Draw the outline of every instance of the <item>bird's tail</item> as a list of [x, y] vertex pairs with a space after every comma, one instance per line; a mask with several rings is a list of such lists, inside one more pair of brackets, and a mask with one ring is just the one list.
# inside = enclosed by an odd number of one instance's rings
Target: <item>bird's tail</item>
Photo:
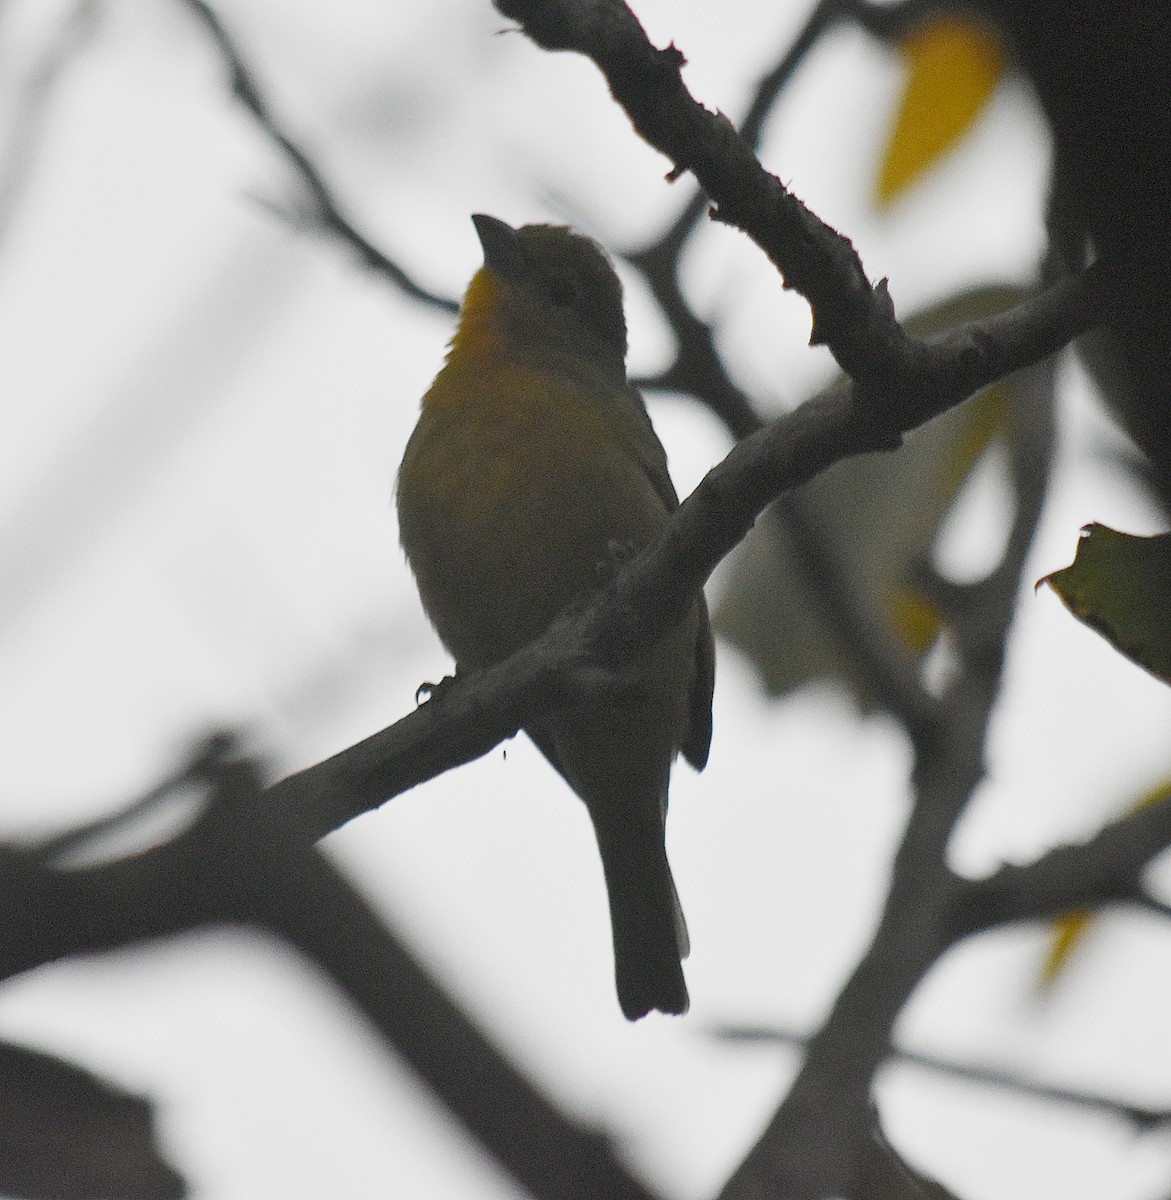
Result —
[[688, 953], [688, 934], [666, 854], [661, 804], [636, 803], [616, 805], [604, 812], [591, 811], [608, 893], [613, 940], [617, 991], [623, 1014], [633, 1021], [654, 1010], [672, 1014], [686, 1013], [690, 1003], [680, 960]]

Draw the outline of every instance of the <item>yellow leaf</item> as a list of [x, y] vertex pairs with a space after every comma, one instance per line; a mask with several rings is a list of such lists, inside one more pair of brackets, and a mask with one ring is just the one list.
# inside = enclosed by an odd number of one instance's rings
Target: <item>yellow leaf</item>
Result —
[[959, 140], [986, 104], [1004, 70], [1004, 55], [997, 37], [986, 27], [966, 17], [951, 15], [928, 20], [915, 28], [899, 43], [908, 71], [898, 114], [886, 150], [875, 190], [878, 207], [887, 207], [936, 159]]
[[1050, 989], [1063, 972], [1074, 951], [1082, 942], [1093, 920], [1093, 912], [1089, 910], [1076, 910], [1057, 918], [1053, 923], [1053, 933], [1044, 959], [1041, 966], [1039, 983], [1042, 989]]
[[941, 610], [919, 591], [908, 585], [897, 586], [886, 607], [891, 622], [902, 642], [915, 656], [922, 655], [930, 646], [942, 628], [944, 622]]

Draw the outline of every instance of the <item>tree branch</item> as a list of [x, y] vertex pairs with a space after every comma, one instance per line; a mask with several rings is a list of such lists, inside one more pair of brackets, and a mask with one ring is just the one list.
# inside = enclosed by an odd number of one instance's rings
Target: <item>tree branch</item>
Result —
[[[767, 1128], [721, 1193], [722, 1200], [751, 1200], [766, 1193], [790, 1200], [816, 1200], [829, 1195], [856, 1196], [864, 1189], [871, 1132], [870, 1093], [874, 1074], [887, 1056], [894, 1023], [920, 981], [949, 945], [947, 927], [959, 881], [947, 865], [946, 852], [951, 833], [984, 772], [984, 747], [988, 722], [998, 694], [1004, 649], [1023, 565], [1040, 513], [1049, 464], [1052, 368], [1042, 371], [1046, 385], [1024, 417], [1034, 437], [1020, 436], [1013, 442], [1018, 493], [1013, 525], [1001, 565], [983, 585], [980, 604], [961, 608], [952, 618], [960, 665], [931, 723], [910, 729], [915, 757], [913, 806], [894, 862], [886, 902], [872, 942], [838, 996], [820, 1030], [810, 1040], [804, 1064]], [[1017, 308], [1013, 324], [1029, 311], [1036, 316], [1038, 341], [1047, 340], [1051, 311], [1046, 302]], [[963, 356], [968, 337], [950, 335], [934, 346]], [[969, 343], [978, 348], [989, 328], [985, 326]]]
[[600, 1133], [578, 1127], [520, 1073], [440, 987], [409, 950], [320, 851], [274, 813], [252, 762], [225, 760], [231, 743], [214, 738], [180, 770], [118, 816], [122, 823], [183, 783], [201, 782], [212, 790], [194, 823], [169, 842], [126, 859], [78, 869], [54, 865], [47, 857], [73, 851], [111, 826], [107, 820], [44, 844], [32, 852], [0, 847], [0, 978], [70, 954], [110, 949], [202, 926], [227, 923], [257, 926], [280, 936], [322, 968], [481, 1144], [531, 1195], [547, 1200], [654, 1200], [653, 1194], [618, 1162]]
[[640, 135], [681, 169], [690, 169], [717, 207], [714, 216], [747, 232], [781, 271], [786, 284], [807, 298], [813, 310], [813, 344], [826, 343], [847, 373], [866, 388], [893, 384], [908, 373], [903, 337], [884, 284], [872, 286], [851, 243], [817, 217], [760, 165], [750, 145], [722, 114], [708, 110], [691, 96], [680, 77], [685, 58], [674, 46], [656, 50], [623, 0], [494, 0], [499, 12], [518, 21], [530, 39], [548, 50], [574, 50], [594, 60]]
[[438, 295], [420, 284], [357, 229], [305, 149], [281, 126], [264, 97], [258, 82], [215, 11], [205, 0], [180, 0], [202, 23], [209, 33], [228, 71], [233, 94], [282, 153], [298, 177], [312, 205], [316, 220], [324, 230], [355, 251], [364, 266], [387, 279], [408, 297], [449, 313], [458, 313], [458, 303], [451, 298]]
[[[638, 386], [682, 391], [697, 396], [710, 406], [737, 440], [761, 427], [762, 422], [748, 398], [730, 379], [715, 348], [711, 328], [695, 314], [682, 292], [678, 273], [681, 251], [710, 203], [702, 191], [697, 188], [674, 222], [652, 245], [624, 256], [644, 276], [674, 334], [677, 346], [673, 362], [656, 377], [636, 381]], [[739, 129], [741, 137], [757, 150], [764, 123], [775, 101], [806, 54], [829, 27], [844, 16], [851, 0], [821, 0], [796, 38], [776, 66], [759, 81]]]
[[924, 347], [919, 358], [923, 374], [909, 400], [894, 393], [880, 398], [887, 419], [880, 425], [855, 402], [855, 388], [848, 383], [811, 400], [735, 446], [675, 512], [656, 541], [627, 563], [589, 605], [563, 614], [544, 635], [502, 663], [448, 686], [415, 712], [346, 751], [274, 785], [272, 796], [312, 839], [432, 776], [484, 754], [541, 710], [594, 688], [601, 693], [618, 685], [626, 663], [657, 642], [686, 613], [694, 595], [725, 555], [742, 539], [766, 506], [829, 466], [853, 455], [888, 448], [915, 424], [946, 409], [998, 377], [999, 372], [1047, 355], [1060, 335], [1071, 337], [1095, 318], [1097, 307], [1090, 275], [1067, 279], [1001, 317], [968, 326]]
[[1156, 855], [1171, 846], [1171, 802], [1165, 801], [1125, 815], [1108, 824], [1083, 843], [1056, 847], [1035, 861], [1024, 865], [1006, 865], [985, 879], [966, 881], [955, 893], [947, 935], [953, 941], [1014, 921], [1051, 919], [1080, 908], [1092, 908], [1114, 901], [1132, 901], [1136, 897], [1142, 872]]
[[1132, 898], [1134, 904], [1148, 913], [1167, 919], [1171, 917], [1171, 904], [1150, 894], [1146, 889], [1140, 887], [1139, 891]]
[[[671, 368], [644, 385], [677, 388], [703, 398], [724, 420], [737, 438], [760, 428], [760, 420], [747, 397], [729, 379], [716, 352], [710, 328], [690, 311], [678, 284], [678, 254], [703, 206], [702, 197], [697, 197], [656, 245], [629, 258], [643, 272], [677, 337], [677, 354]], [[839, 586], [846, 577], [844, 565], [836, 562], [811, 522], [805, 517], [798, 497], [783, 504], [780, 515], [813, 570], [807, 573], [820, 601], [859, 660], [873, 690], [907, 724], [921, 724], [929, 719], [929, 703], [904, 657], [894, 652], [884, 629], [850, 603], [850, 589]], [[422, 289], [357, 231], [341, 211], [321, 173], [308, 156], [277, 123], [256, 82], [214, 11], [202, 0], [184, 0], [208, 27], [230, 72], [235, 93], [302, 178], [323, 227], [355, 247], [367, 265], [382, 272], [409, 295], [451, 311], [457, 306]], [[742, 137], [754, 145], [764, 118], [784, 83], [824, 29], [847, 16], [858, 17], [856, 0], [823, 0], [778, 66], [761, 81], [745, 119]], [[908, 355], [920, 348], [908, 341]]]
[[[887, 1062], [921, 1067], [936, 1073], [1060, 1105], [1091, 1110], [1122, 1119], [1142, 1132], [1171, 1122], [1171, 1107], [1153, 1108], [1093, 1092], [1043, 1082], [1012, 1068], [983, 1066], [892, 1045]], [[728, 1026], [714, 1030], [715, 1037], [733, 1042], [784, 1044], [802, 1050], [808, 1045], [809, 1035], [790, 1030], [770, 1027]]]
[[323, 853], [301, 846], [299, 839], [270, 819], [266, 843], [258, 858], [260, 871], [253, 909], [256, 919], [321, 966], [435, 1095], [528, 1194], [540, 1200], [655, 1200], [654, 1194], [619, 1162], [601, 1132], [578, 1126], [513, 1065], [484, 1032], [447, 993]]
[[[653, 642], [687, 609], [695, 590], [769, 502], [842, 457], [890, 445], [891, 423], [878, 424], [855, 402], [852, 384], [828, 392], [740, 443], [681, 506], [656, 544], [625, 565], [592, 603], [562, 615], [541, 638], [494, 668], [439, 688], [433, 699], [387, 730], [268, 789], [259, 807], [266, 833], [259, 841], [240, 834], [239, 821], [249, 802], [238, 803], [212, 859], [224, 863], [228, 878], [252, 888], [274, 816], [300, 846], [423, 779], [482, 754], [540, 710], [593, 690], [608, 692], [621, 685], [623, 663]], [[51, 875], [17, 855], [6, 874], [7, 909], [21, 915], [6, 924], [2, 969], [9, 974], [55, 958], [225, 918], [225, 895], [198, 876], [194, 863], [210, 853], [206, 844], [190, 855], [190, 841], [182, 837], [145, 855], [94, 870]], [[1081, 278], [1066, 281], [990, 329], [987, 323], [928, 348], [921, 360], [940, 382], [940, 391], [930, 403], [902, 404], [899, 395], [886, 398], [896, 437], [907, 423], [960, 400], [960, 387], [981, 387], [1006, 365], [1048, 352], [1057, 333], [1088, 318], [1090, 283]], [[862, 971], [855, 994], [868, 1019], [853, 1029], [881, 1058], [885, 1033], [898, 1008], [894, 998], [909, 991], [928, 962], [924, 949], [931, 941], [914, 937], [885, 1007], [876, 1007]], [[965, 788], [970, 773], [947, 771], [934, 781], [918, 779], [923, 795], [935, 800], [934, 787]], [[859, 1094], [852, 1098], [864, 1106], [870, 1068], [864, 1054]], [[168, 880], [170, 903], [157, 903], [158, 879]], [[954, 765], [954, 754], [936, 760]], [[136, 914], [128, 933], [126, 913]]]

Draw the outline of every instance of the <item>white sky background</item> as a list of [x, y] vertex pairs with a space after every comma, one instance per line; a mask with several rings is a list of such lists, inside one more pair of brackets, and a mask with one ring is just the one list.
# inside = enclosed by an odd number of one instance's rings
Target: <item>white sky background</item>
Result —
[[[418, 685], [450, 667], [418, 606], [390, 507], [393, 476], [419, 399], [439, 365], [451, 323], [402, 299], [335, 244], [293, 227], [271, 211], [296, 211], [291, 175], [229, 96], [214, 48], [177, 0], [110, 0], [64, 70], [15, 186], [0, 194], [0, 833], [7, 838], [63, 827], [121, 806], [210, 726], [242, 723], [279, 774], [319, 759], [404, 714]], [[669, 842], [692, 933], [691, 1015], [624, 1023], [612, 992], [610, 947], [599, 865], [584, 811], [523, 738], [362, 818], [327, 843], [506, 1049], [562, 1103], [607, 1130], [666, 1197], [708, 1197], [757, 1136], [796, 1059], [788, 1050], [730, 1047], [709, 1038], [713, 1025], [735, 1021], [807, 1028], [817, 1020], [865, 943], [905, 811], [907, 752], [883, 719], [866, 721], [828, 689], [766, 703], [744, 661], [722, 646], [709, 770], [676, 774]], [[310, 150], [361, 227], [427, 284], [455, 296], [479, 262], [469, 213], [571, 221], [615, 249], [635, 244], [675, 211], [689, 187], [633, 135], [591, 65], [539, 51], [504, 25], [486, 0], [225, 0], [218, 7], [278, 114]], [[162, 1103], [163, 1138], [200, 1199], [518, 1195], [316, 975], [256, 937], [191, 936], [158, 948], [64, 963], [0, 988], [0, 1034], [71, 1056]], [[901, 312], [967, 283], [1027, 279], [1041, 244], [1045, 135], [1022, 86], [1006, 84], [965, 147], [889, 217], [867, 206], [877, 157], [898, 89], [898, 64], [857, 33], [827, 38], [800, 73], [770, 126], [765, 159], [826, 220], [853, 237], [872, 277], [888, 275]], [[1082, 628], [1045, 592], [1024, 598], [989, 775], [955, 846], [956, 862], [977, 872], [1086, 833], [1169, 770], [1171, 695]], [[1108, 915], [1095, 930], [1057, 995], [1040, 1004], [1032, 992], [1044, 931], [1005, 931], [950, 954], [913, 999], [899, 1034], [915, 1046], [1157, 1105], [1171, 1101], [1171, 938], [1151, 919]], [[906, 1153], [971, 1199], [1138, 1200], [1167, 1194], [1171, 1137], [899, 1068], [883, 1073], [879, 1093], [891, 1137]], [[741, 236], [717, 226], [703, 233], [687, 267], [695, 301], [718, 324], [738, 377], [765, 407], [802, 398], [829, 370], [828, 355], [807, 348], [808, 311]], [[674, 39], [691, 61], [685, 77], [697, 96], [735, 117], [804, 14], [804, 5], [643, 0], [635, 5], [658, 44]], [[1078, 526], [1091, 519], [1151, 532], [1153, 513], [1099, 457], [1111, 435], [1070, 370], [1054, 498], [1030, 567], [1030, 580], [1072, 558]], [[31, 77], [71, 9], [63, 0], [12, 0], [0, 10], [0, 177], [12, 182], [11, 141]], [[714, 421], [689, 403], [651, 402], [682, 494], [728, 443]], [[651, 369], [667, 351], [643, 296], [629, 295], [633, 369]], [[956, 541], [957, 562], [976, 562], [997, 514], [977, 511]]]

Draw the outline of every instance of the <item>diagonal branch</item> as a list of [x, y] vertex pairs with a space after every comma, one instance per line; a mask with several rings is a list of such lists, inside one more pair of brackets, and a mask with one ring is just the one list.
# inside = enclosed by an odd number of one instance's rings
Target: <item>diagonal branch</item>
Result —
[[[747, 396], [730, 380], [715, 349], [711, 328], [696, 315], [683, 294], [679, 277], [680, 254], [710, 203], [702, 191], [696, 190], [673, 222], [654, 243], [625, 257], [643, 274], [676, 338], [675, 360], [658, 376], [637, 382], [639, 386], [685, 391], [701, 398], [722, 420], [737, 439], [759, 428], [761, 423]], [[852, 0], [820, 0], [807, 22], [776, 66], [760, 79], [739, 128], [740, 136], [757, 150], [764, 123], [780, 93], [811, 48], [829, 27], [845, 16]]]
[[494, 0], [499, 12], [518, 21], [530, 39], [548, 50], [573, 50], [589, 57], [603, 73], [617, 102], [624, 108], [638, 133], [680, 168], [690, 170], [716, 205], [716, 218], [742, 229], [756, 242], [783, 274], [786, 284], [807, 298], [813, 310], [812, 343], [826, 343], [847, 373], [865, 387], [888, 385], [909, 373], [903, 336], [884, 283], [872, 286], [850, 241], [820, 220], [759, 163], [751, 146], [722, 114], [708, 110], [691, 96], [680, 76], [685, 59], [677, 48], [655, 49], [624, 0]]
[[94, 826], [28, 852], [0, 846], [0, 978], [66, 955], [118, 947], [203, 926], [231, 923], [262, 928], [282, 938], [320, 966], [445, 1105], [531, 1196], [548, 1200], [654, 1200], [654, 1194], [622, 1166], [600, 1133], [574, 1123], [515, 1067], [442, 988], [322, 852], [271, 811], [253, 762], [227, 760], [230, 743], [220, 736], [198, 751], [184, 767], [131, 807], [123, 818], [156, 803], [160, 794], [182, 783], [203, 782], [211, 794], [193, 823], [167, 843], [124, 859], [76, 869], [53, 864], [48, 859], [105, 830]]
[[315, 216], [322, 228], [355, 251], [364, 266], [386, 278], [409, 297], [449, 313], [458, 312], [458, 304], [450, 298], [438, 295], [421, 285], [398, 264], [361, 233], [347, 214], [308, 153], [280, 124], [264, 97], [258, 82], [215, 11], [205, 0], [181, 0], [208, 30], [228, 71], [233, 94], [285, 157], [299, 178], [312, 204]]
[[644, 139], [671, 159], [677, 169], [690, 169], [716, 206], [712, 216], [745, 231], [782, 273], [785, 285], [807, 298], [813, 311], [812, 344], [826, 344], [858, 388], [858, 399], [873, 408], [881, 396], [915, 387], [920, 377], [920, 347], [899, 326], [885, 281], [872, 286], [850, 241], [822, 221], [761, 165], [750, 144], [722, 113], [709, 111], [691, 95], [682, 81], [683, 54], [673, 45], [661, 50], [653, 46], [624, 0], [493, 0], [499, 12], [518, 21], [532, 41], [549, 50], [573, 50], [590, 58], [603, 73], [614, 97]]
[[[691, 311], [680, 291], [677, 272], [679, 253], [705, 203], [698, 194], [657, 244], [629, 257], [646, 277], [677, 337], [676, 361], [661, 376], [643, 382], [646, 386], [675, 387], [705, 399], [739, 438], [761, 427], [748, 397], [729, 379], [715, 350], [711, 329]], [[807, 560], [819, 567], [809, 575], [821, 603], [860, 658], [860, 668], [870, 677], [872, 689], [909, 726], [923, 726], [930, 707], [910, 665], [892, 650], [884, 629], [849, 604], [850, 589], [838, 586], [846, 576], [842, 565], [835, 562], [813, 524], [804, 517], [798, 498], [792, 498], [783, 509], [782, 517]], [[321, 226], [355, 248], [366, 265], [382, 273], [410, 296], [453, 312], [456, 304], [423, 289], [353, 226], [305, 150], [280, 126], [262, 95], [256, 79], [212, 8], [203, 0], [184, 0], [209, 30], [230, 73], [234, 93], [298, 173], [311, 198]], [[761, 80], [744, 121], [742, 139], [755, 146], [764, 117], [787, 79], [826, 27], [848, 16], [856, 17], [857, 0], [822, 0], [782, 62]], [[908, 364], [912, 366], [917, 344], [904, 341]], [[834, 233], [830, 248], [840, 249]]]
[[957, 890], [952, 907], [949, 936], [954, 941], [1013, 921], [1050, 919], [1080, 908], [1093, 908], [1112, 901], [1133, 901], [1139, 896], [1141, 875], [1154, 857], [1171, 845], [1171, 802], [1166, 801], [1129, 813], [1105, 826], [1084, 843], [1056, 847], [1030, 864], [1004, 866], [985, 879], [967, 881]]
[[919, 359], [922, 375], [911, 392], [881, 397], [889, 421], [880, 426], [856, 403], [854, 386], [847, 383], [810, 401], [736, 445], [674, 513], [657, 540], [627, 563], [588, 606], [563, 613], [544, 635], [500, 664], [457, 681], [401, 721], [343, 752], [274, 786], [271, 797], [301, 822], [304, 835], [313, 839], [429, 778], [483, 754], [545, 708], [591, 689], [614, 689], [625, 664], [652, 645], [685, 614], [695, 594], [723, 558], [741, 541], [765, 507], [835, 463], [853, 455], [885, 449], [920, 421], [947, 409], [1008, 371], [1040, 359], [1096, 320], [1099, 304], [1093, 277], [1071, 276], [1003, 315], [968, 325], [922, 347]]

